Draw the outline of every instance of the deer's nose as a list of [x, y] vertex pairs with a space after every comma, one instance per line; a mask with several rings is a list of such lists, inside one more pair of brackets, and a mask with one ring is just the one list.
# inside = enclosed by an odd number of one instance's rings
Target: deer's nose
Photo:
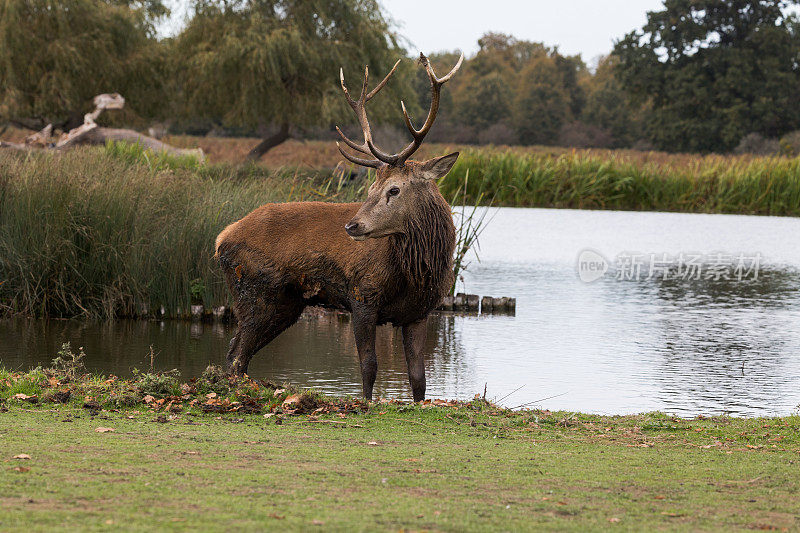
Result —
[[349, 236], [358, 236], [360, 233], [360, 223], [354, 221], [350, 221], [345, 225], [345, 229]]

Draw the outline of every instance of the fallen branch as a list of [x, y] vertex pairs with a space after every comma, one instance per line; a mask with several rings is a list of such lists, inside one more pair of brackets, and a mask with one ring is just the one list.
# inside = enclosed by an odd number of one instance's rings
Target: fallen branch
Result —
[[62, 151], [70, 149], [80, 145], [103, 145], [110, 141], [138, 144], [144, 148], [157, 152], [163, 152], [180, 156], [189, 155], [204, 160], [204, 154], [201, 148], [191, 149], [177, 148], [152, 137], [147, 136], [133, 130], [101, 127], [96, 124], [96, 120], [105, 109], [123, 109], [125, 102], [124, 98], [117, 93], [97, 95], [94, 99], [95, 109], [84, 116], [84, 124], [62, 135], [56, 143], [50, 142], [53, 128], [52, 124], [48, 124], [42, 130], [27, 137], [24, 143], [16, 143], [0, 141], [0, 148], [6, 148], [24, 151], [31, 151], [40, 149]]

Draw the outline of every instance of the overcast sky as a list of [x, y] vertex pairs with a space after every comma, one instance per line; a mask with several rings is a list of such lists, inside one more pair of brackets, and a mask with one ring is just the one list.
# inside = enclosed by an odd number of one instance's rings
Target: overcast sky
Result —
[[470, 55], [476, 51], [478, 37], [489, 31], [511, 34], [519, 39], [542, 42], [549, 46], [558, 46], [561, 52], [572, 55], [580, 53], [587, 62], [600, 55], [610, 53], [615, 40], [645, 23], [647, 11], [660, 10], [663, 6], [662, 0], [389, 0], [378, 0], [399, 27], [399, 33], [412, 42], [409, 52], [431, 52], [459, 49]]
[[[558, 46], [562, 53], [582, 55], [585, 61], [590, 62], [596, 57], [610, 52], [615, 40], [646, 23], [646, 11], [659, 10], [664, 6], [662, 0], [379, 0], [387, 15], [396, 22], [399, 33], [410, 41], [409, 52], [413, 54], [420, 51], [427, 54], [439, 51], [460, 49], [469, 55], [477, 51], [477, 39], [489, 31], [511, 34], [519, 39], [542, 42], [549, 46]], [[175, 34], [183, 26], [189, 2], [185, 0], [166, 0], [166, 4], [174, 10], [171, 18], [161, 24], [161, 33], [167, 35]]]

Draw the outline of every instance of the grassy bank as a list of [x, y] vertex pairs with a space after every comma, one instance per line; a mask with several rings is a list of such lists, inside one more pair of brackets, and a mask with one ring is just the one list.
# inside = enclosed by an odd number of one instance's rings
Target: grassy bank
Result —
[[[311, 394], [316, 402], [298, 410], [297, 392], [247, 380], [233, 384], [210, 371], [194, 381], [173, 383], [181, 395], [173, 400], [173, 390], [153, 391], [153, 378], [124, 382], [109, 377], [72, 375], [65, 369], [0, 375], [0, 438], [4, 444], [0, 458], [0, 529], [5, 531], [146, 529], [259, 530], [267, 529], [496, 531], [540, 528], [566, 530], [607, 529], [793, 529], [798, 527], [800, 479], [796, 476], [800, 454], [800, 417], [737, 419], [726, 418], [682, 420], [657, 413], [622, 417], [539, 411], [507, 412], [479, 399], [468, 403], [436, 402], [420, 405], [327, 399]], [[107, 395], [116, 387], [144, 393], [143, 385], [152, 398], [125, 406], [114, 406]], [[244, 390], [262, 406], [262, 413], [241, 408]], [[76, 391], [62, 403], [45, 400], [48, 391]], [[17, 395], [37, 393], [37, 403]]]

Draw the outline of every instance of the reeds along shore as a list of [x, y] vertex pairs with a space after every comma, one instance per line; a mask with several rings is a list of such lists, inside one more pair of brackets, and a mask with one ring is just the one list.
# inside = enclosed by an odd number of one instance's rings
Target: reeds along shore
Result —
[[494, 198], [494, 205], [591, 209], [603, 209], [800, 216], [800, 160], [796, 158], [757, 158], [710, 156], [698, 156], [694, 161], [670, 160], [641, 161], [624, 154], [607, 153], [600, 155], [583, 152], [564, 153], [559, 155], [533, 154], [521, 155], [511, 152], [498, 153], [487, 150], [467, 151], [459, 160], [454, 170], [455, 175], [462, 175], [469, 169], [467, 204], [482, 194], [487, 198]]
[[[60, 317], [90, 317], [151, 316], [163, 306], [168, 316], [189, 315], [192, 303], [210, 308], [228, 304], [228, 296], [213, 255], [213, 240], [222, 228], [264, 202], [298, 200], [355, 201], [361, 199], [370, 177], [319, 169], [272, 169], [263, 165], [200, 164], [190, 159], [179, 159], [143, 152], [135, 147], [114, 145], [59, 154], [0, 153], [0, 314]], [[797, 216], [800, 212], [800, 163], [799, 159], [704, 156], [693, 158], [620, 152], [572, 152], [546, 153], [520, 149], [496, 150], [465, 149], [454, 170], [440, 185], [446, 199], [460, 198], [466, 205], [493, 201], [494, 205], [755, 214]], [[462, 191], [469, 170], [466, 195]]]

